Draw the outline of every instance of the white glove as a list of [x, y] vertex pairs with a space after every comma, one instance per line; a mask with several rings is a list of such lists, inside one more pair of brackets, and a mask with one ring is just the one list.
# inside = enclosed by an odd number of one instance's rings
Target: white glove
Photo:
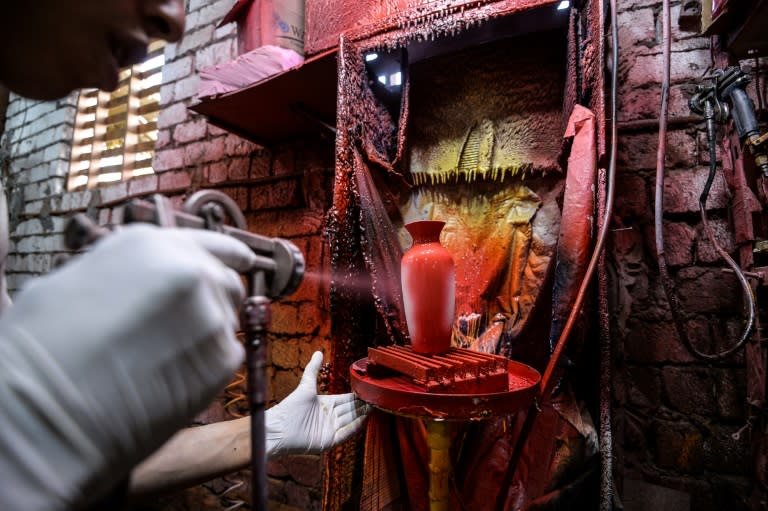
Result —
[[300, 382], [296, 389], [278, 404], [265, 411], [267, 457], [288, 454], [318, 454], [344, 441], [361, 429], [370, 407], [356, 398], [352, 393], [333, 395], [317, 395], [317, 376], [322, 364], [323, 356], [321, 352], [315, 352], [306, 367]]
[[0, 320], [0, 509], [26, 511], [76, 509], [104, 495], [136, 465], [209, 404], [230, 379], [243, 358], [243, 348], [234, 335], [237, 327], [236, 309], [245, 294], [237, 272], [250, 266], [256, 258], [247, 246], [225, 235], [192, 229], [163, 229], [150, 225], [130, 225], [99, 241], [92, 250], [40, 279], [18, 294], [16, 301]]

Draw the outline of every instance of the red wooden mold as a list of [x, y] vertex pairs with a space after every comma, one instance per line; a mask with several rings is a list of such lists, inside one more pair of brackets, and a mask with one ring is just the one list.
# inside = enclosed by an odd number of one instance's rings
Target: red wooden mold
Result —
[[368, 348], [368, 371], [371, 377], [392, 375], [393, 371], [411, 379], [413, 384], [428, 392], [487, 393], [492, 392], [504, 392], [507, 388], [507, 361], [505, 357], [458, 348], [451, 348], [445, 353], [438, 355], [424, 355], [416, 353], [409, 347], [392, 345], [392, 346], [373, 348]]

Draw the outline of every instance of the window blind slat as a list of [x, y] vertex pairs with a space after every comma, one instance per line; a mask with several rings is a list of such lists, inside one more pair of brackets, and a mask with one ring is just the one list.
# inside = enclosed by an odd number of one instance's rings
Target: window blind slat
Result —
[[107, 118], [103, 120], [102, 124], [108, 127], [118, 124], [125, 121], [126, 115], [126, 110], [119, 111], [119, 109], [116, 113], [110, 114]]
[[137, 131], [140, 134], [144, 135], [152, 133], [158, 130], [157, 126], [157, 122], [147, 122], [149, 123], [139, 125]]
[[157, 86], [150, 87], [143, 90], [138, 94], [138, 97], [142, 99], [150, 96], [153, 94], [159, 94], [161, 87], [160, 85], [155, 85]]
[[109, 158], [122, 155], [123, 153], [123, 149], [122, 145], [119, 147], [112, 148], [106, 150], [99, 154], [102, 159], [106, 158]]
[[96, 111], [96, 104], [89, 106], [80, 109], [78, 113], [82, 115], [87, 115], [94, 114]]
[[150, 141], [141, 142], [137, 144], [134, 148], [134, 152], [138, 154], [139, 153], [154, 153], [155, 140], [148, 140]]
[[98, 168], [96, 175], [101, 175], [114, 173], [118, 172], [122, 172], [123, 168], [123, 164], [118, 164], [114, 165], [106, 166]]
[[110, 94], [93, 89], [80, 91], [69, 177], [69, 189], [73, 190], [107, 185], [114, 182], [153, 172], [151, 165], [157, 138], [157, 122], [165, 44], [161, 41], [153, 41], [149, 46], [145, 62], [121, 72], [117, 89]]
[[151, 102], [138, 108], [137, 112], [139, 116], [144, 116], [144, 117], [159, 113], [159, 108], [156, 102]]

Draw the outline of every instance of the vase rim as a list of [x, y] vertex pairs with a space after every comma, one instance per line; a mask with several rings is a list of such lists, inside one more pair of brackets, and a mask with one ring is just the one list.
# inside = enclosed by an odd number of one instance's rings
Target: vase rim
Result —
[[412, 221], [405, 224], [403, 225], [407, 228], [408, 226], [417, 225], [433, 225], [440, 224], [445, 225], [446, 222], [441, 220], [415, 220], [417, 221]]
[[405, 224], [405, 228], [414, 240], [429, 241], [439, 241], [440, 234], [446, 222], [439, 220], [420, 220]]

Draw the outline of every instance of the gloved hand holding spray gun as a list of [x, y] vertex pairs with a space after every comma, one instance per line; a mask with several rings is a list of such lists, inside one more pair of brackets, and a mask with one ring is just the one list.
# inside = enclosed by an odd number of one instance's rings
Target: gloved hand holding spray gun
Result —
[[[66, 236], [72, 249], [95, 242], [90, 250], [24, 289], [0, 321], [0, 363], [4, 377], [0, 384], [0, 426], [9, 433], [0, 438], [1, 509], [10, 509], [22, 502], [26, 511], [78, 509], [109, 491], [116, 479], [127, 477], [129, 471], [208, 405], [230, 379], [243, 360], [243, 348], [234, 335], [239, 325], [234, 310], [242, 304], [241, 326], [247, 337], [251, 423], [254, 508], [266, 509], [266, 454], [289, 452], [318, 452], [352, 435], [360, 426], [365, 412], [351, 395], [318, 397], [315, 386], [303, 380], [315, 376], [323, 358], [314, 355], [297, 390], [265, 414], [265, 338], [270, 299], [294, 292], [303, 277], [304, 261], [298, 249], [286, 240], [266, 238], [223, 224], [222, 207], [244, 228], [244, 218], [228, 197], [215, 191], [191, 196], [183, 212], [173, 210], [166, 199], [158, 196], [153, 204], [138, 200], [125, 207], [125, 220], [158, 223], [165, 229], [144, 223], [119, 227], [113, 235], [82, 217], [74, 220]], [[249, 297], [243, 301], [245, 294], [238, 272], [249, 276]]]

